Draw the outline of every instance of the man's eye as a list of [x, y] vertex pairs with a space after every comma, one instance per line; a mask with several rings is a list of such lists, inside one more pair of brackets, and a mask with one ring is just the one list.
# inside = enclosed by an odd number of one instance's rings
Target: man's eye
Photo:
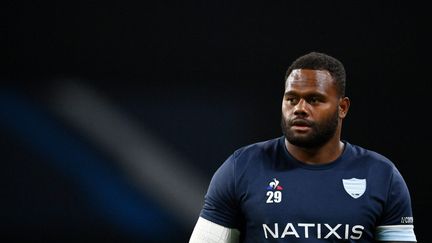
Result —
[[298, 103], [298, 99], [293, 97], [288, 97], [287, 96], [286, 101], [291, 104], [296, 104], [297, 101]]
[[309, 99], [309, 103], [314, 104], [312, 103], [317, 103], [321, 100], [320, 99], [316, 97], [312, 97]]

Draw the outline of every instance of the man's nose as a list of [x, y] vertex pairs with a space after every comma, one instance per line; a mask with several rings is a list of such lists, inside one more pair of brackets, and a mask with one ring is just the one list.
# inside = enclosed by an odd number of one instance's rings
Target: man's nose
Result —
[[307, 111], [307, 103], [304, 99], [300, 99], [298, 103], [295, 105], [294, 110], [294, 114], [297, 115], [304, 115], [308, 114]]

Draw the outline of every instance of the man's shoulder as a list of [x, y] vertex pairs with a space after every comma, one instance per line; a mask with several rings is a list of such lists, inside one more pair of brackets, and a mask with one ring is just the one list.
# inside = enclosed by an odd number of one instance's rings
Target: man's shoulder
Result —
[[238, 157], [239, 156], [250, 154], [261, 153], [276, 150], [280, 141], [283, 138], [279, 137], [278, 137], [270, 139], [258, 141], [258, 142], [251, 143], [247, 145], [241, 147], [234, 152], [234, 156]]
[[352, 156], [357, 159], [377, 165], [380, 165], [386, 167], [394, 167], [394, 163], [386, 156], [381, 153], [369, 148], [367, 148], [361, 145], [355, 144], [353, 144], [346, 142], [347, 145], [351, 147], [351, 156]]
[[274, 137], [276, 138], [266, 139], [268, 140], [263, 140], [256, 142], [250, 144], [242, 147], [242, 148], [247, 149], [267, 149], [270, 147], [277, 146], [277, 145], [280, 141], [283, 138], [281, 137]]

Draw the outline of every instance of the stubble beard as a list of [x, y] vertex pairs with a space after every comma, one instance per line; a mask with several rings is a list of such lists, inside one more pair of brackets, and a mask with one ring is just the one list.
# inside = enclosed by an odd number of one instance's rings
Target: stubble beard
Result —
[[310, 148], [316, 148], [321, 146], [328, 142], [334, 135], [337, 129], [338, 125], [339, 116], [338, 115], [338, 109], [333, 114], [323, 121], [318, 123], [311, 123], [311, 130], [310, 134], [306, 135], [297, 135], [291, 130], [291, 126], [289, 121], [286, 120], [282, 113], [281, 123], [282, 131], [284, 135], [288, 142], [294, 145], [299, 147]]

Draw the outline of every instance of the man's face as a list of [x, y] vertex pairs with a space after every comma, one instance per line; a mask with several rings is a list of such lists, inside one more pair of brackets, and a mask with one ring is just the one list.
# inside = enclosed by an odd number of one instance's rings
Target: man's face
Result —
[[287, 140], [292, 144], [300, 147], [311, 148], [322, 146], [333, 137], [338, 128], [339, 120], [339, 98], [335, 84], [332, 77], [328, 71], [323, 70], [295, 69], [289, 76], [286, 81], [285, 90], [282, 106], [282, 117], [281, 122], [282, 130]]

